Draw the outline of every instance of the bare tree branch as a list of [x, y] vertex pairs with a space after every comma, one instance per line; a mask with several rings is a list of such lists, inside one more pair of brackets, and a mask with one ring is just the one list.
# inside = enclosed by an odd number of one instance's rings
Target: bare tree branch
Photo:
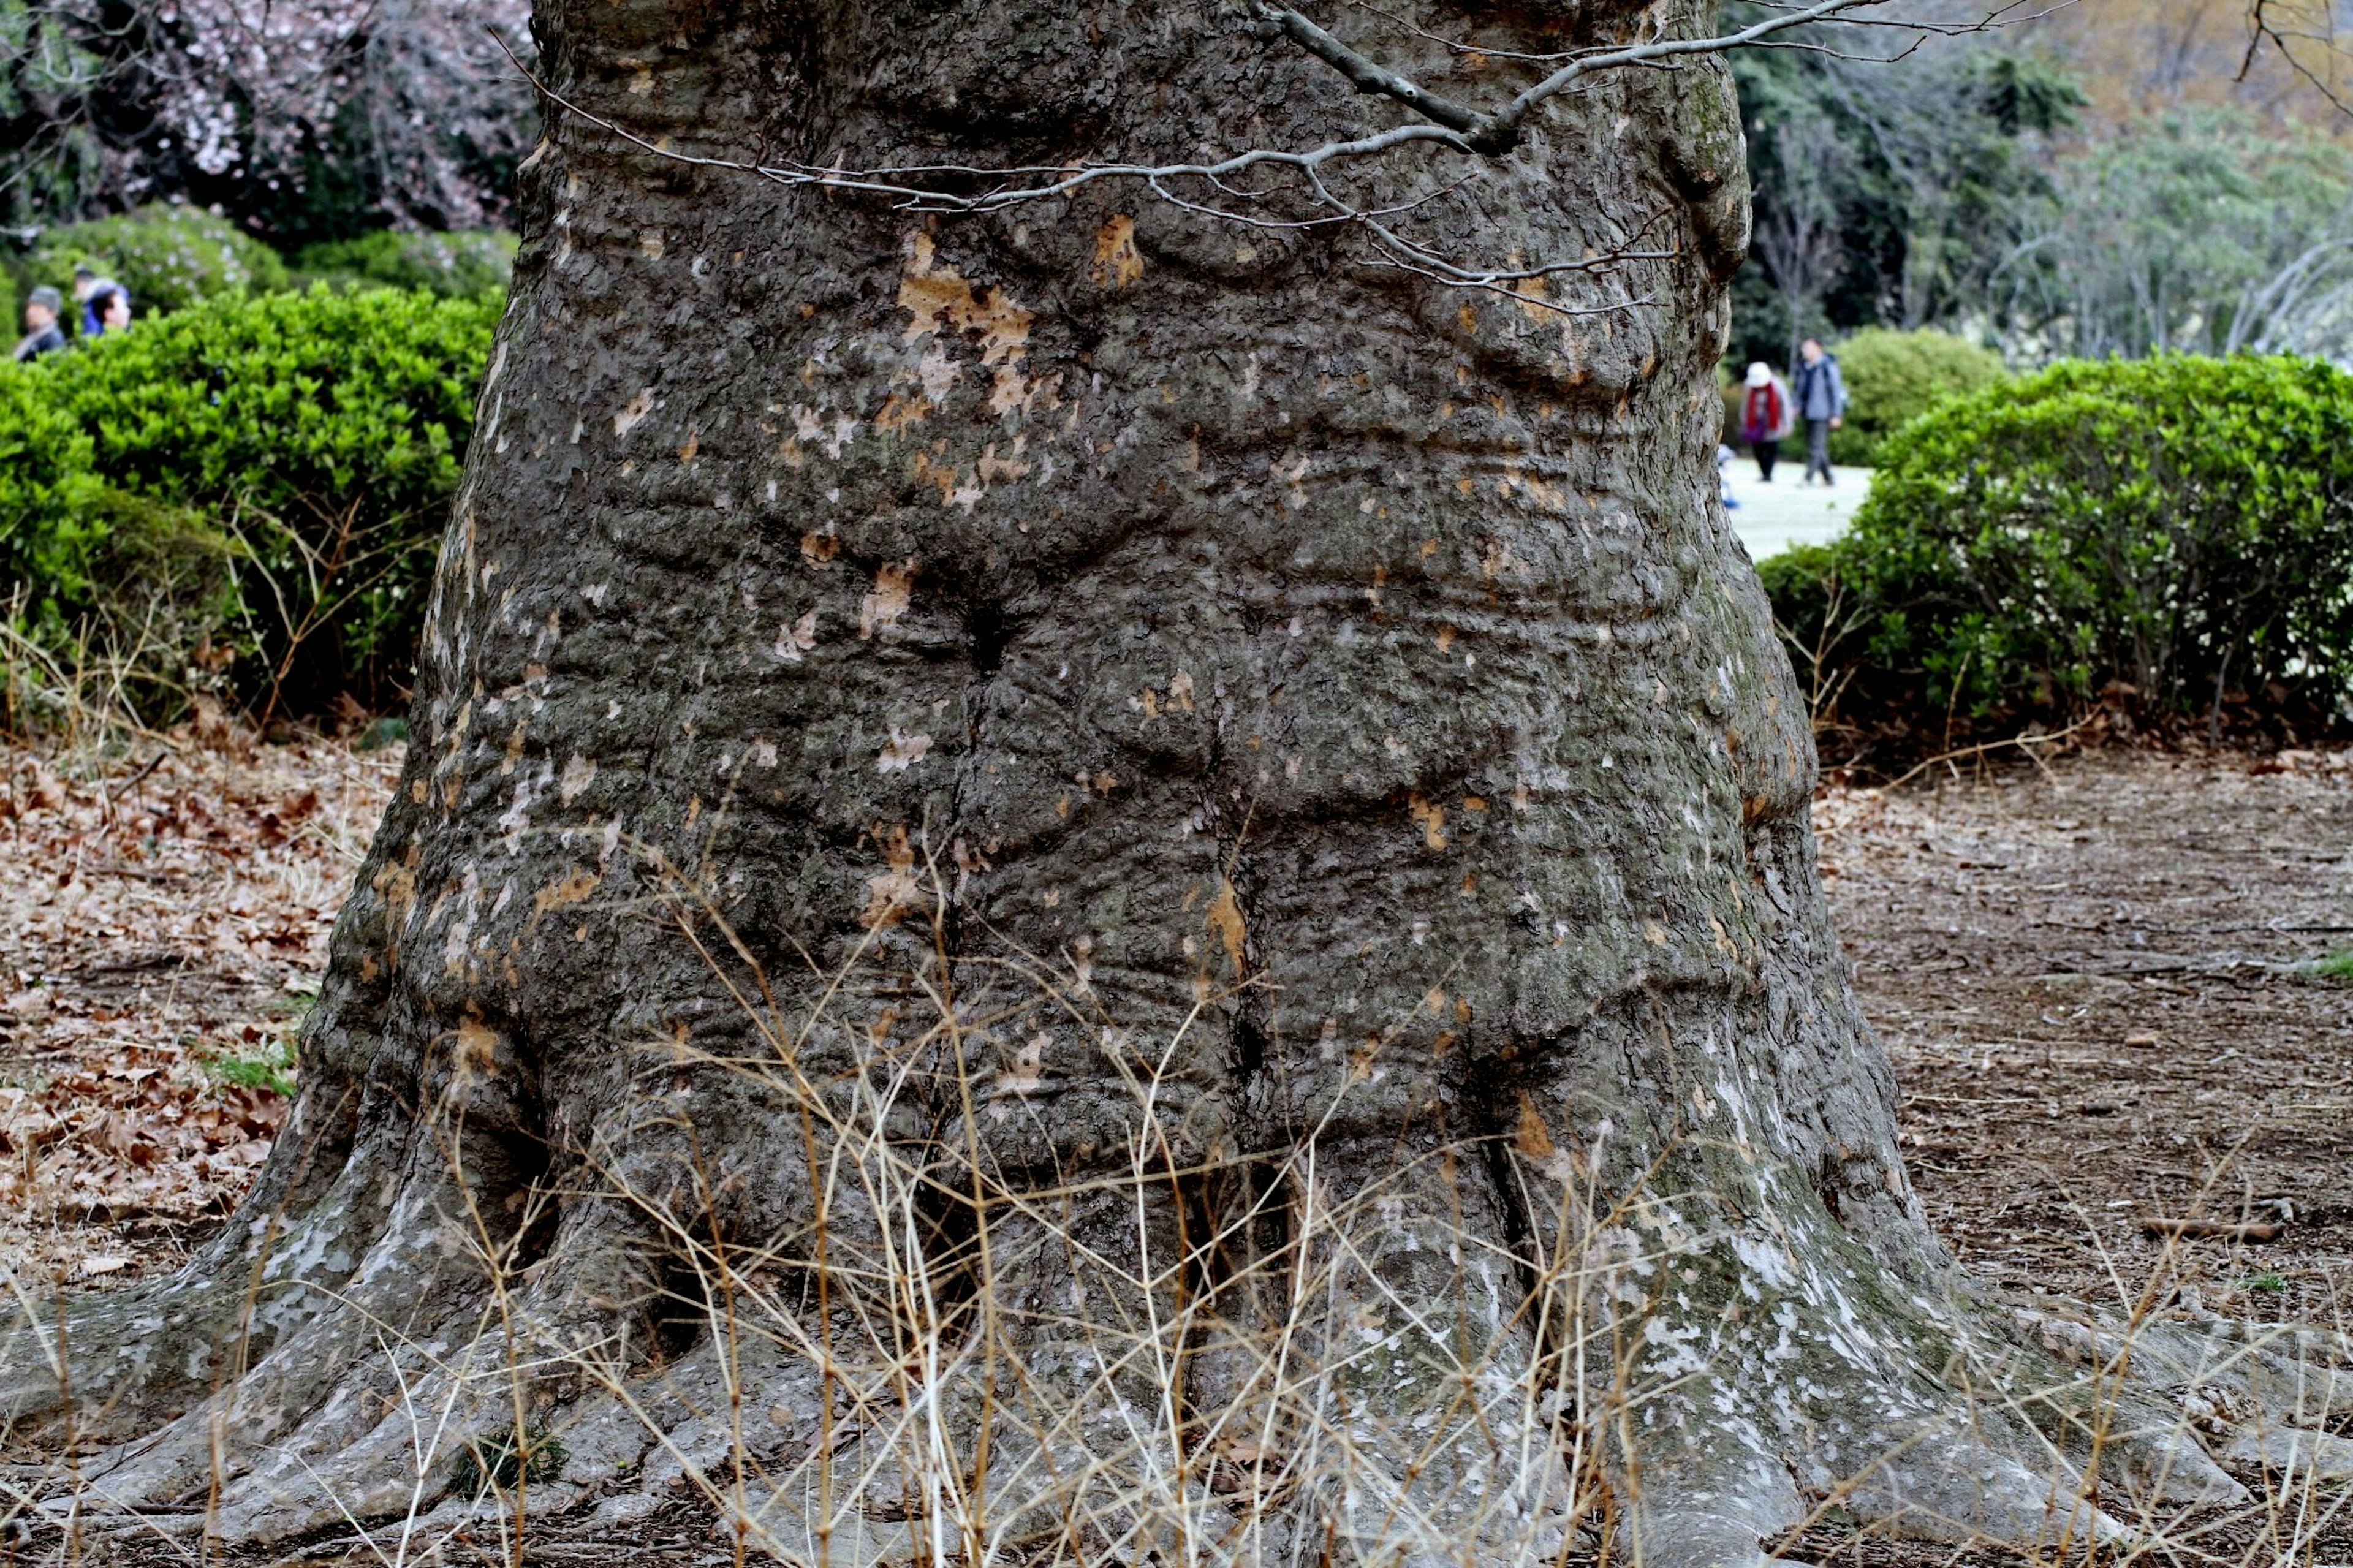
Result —
[[[1028, 203], [1066, 196], [1088, 185], [1119, 180], [1145, 183], [1195, 178], [1218, 184], [1262, 167], [1308, 172], [1335, 162], [1371, 157], [1418, 143], [1436, 143], [1464, 153], [1474, 151], [1459, 132], [1433, 124], [1400, 126], [1358, 138], [1329, 142], [1303, 153], [1257, 148], [1215, 163], [1150, 165], [1128, 163], [1052, 166], [1039, 165], [990, 169], [952, 165], [903, 165], [860, 169], [788, 163], [763, 163], [685, 153], [660, 145], [565, 98], [543, 82], [509, 49], [510, 58], [547, 102], [667, 162], [750, 175], [786, 186], [814, 186], [890, 198], [905, 211], [985, 214]], [[968, 195], [909, 182], [923, 175], [969, 178], [1046, 177]]]
[[[1428, 123], [1402, 125], [1300, 152], [1257, 148], [1216, 163], [1176, 164], [1087, 164], [1056, 168], [1035, 166], [993, 170], [942, 166], [910, 166], [867, 169], [748, 162], [686, 153], [660, 146], [568, 100], [539, 80], [501, 38], [500, 46], [547, 101], [659, 157], [690, 165], [731, 170], [789, 185], [813, 185], [889, 197], [915, 211], [987, 213], [1022, 203], [1063, 196], [1089, 184], [1109, 180], [1162, 182], [1190, 177], [1219, 182], [1266, 166], [1307, 173], [1332, 163], [1377, 156], [1423, 142], [1471, 155], [1496, 156], [1514, 147], [1528, 114], [1585, 77], [1608, 69], [1656, 65], [1752, 46], [1782, 31], [1882, 4], [1885, 0], [1813, 0], [1812, 4], [1764, 19], [1736, 32], [1694, 39], [1660, 39], [1580, 55], [1493, 113], [1482, 114], [1438, 97], [1409, 79], [1366, 59], [1295, 11], [1267, 7], [1262, 16], [1366, 92], [1388, 96], [1423, 115]], [[1046, 177], [969, 195], [907, 183], [923, 174], [1008, 178]]]
[[[1369, 208], [1335, 190], [1326, 174], [1421, 144], [1483, 161], [1511, 153], [1537, 109], [1591, 76], [1628, 68], [1674, 68], [1690, 59], [1753, 47], [1826, 47], [1816, 41], [1778, 38], [1788, 30], [1833, 20], [1853, 26], [1878, 19], [1852, 16], [1886, 0], [1816, 0], [1785, 8], [1736, 31], [1696, 38], [1651, 37], [1634, 43], [1578, 51], [1571, 56], [1508, 56], [1558, 68], [1492, 111], [1460, 104], [1364, 56], [1301, 13], [1261, 0], [1259, 17], [1367, 95], [1388, 98], [1419, 118], [1412, 121], [1302, 150], [1255, 147], [1219, 160], [1181, 163], [1092, 163], [988, 167], [905, 165], [867, 168], [732, 159], [664, 146], [564, 98], [514, 61], [549, 105], [668, 162], [747, 175], [789, 187], [814, 187], [881, 198], [908, 212], [979, 215], [1071, 195], [1112, 181], [1144, 184], [1158, 200], [1207, 217], [1259, 228], [1350, 227], [1366, 237], [1375, 262], [1453, 287], [1503, 292], [1523, 305], [1577, 316], [1592, 310], [1556, 305], [1544, 298], [1543, 280], [1565, 274], [1603, 275], [1634, 262], [1670, 259], [1676, 251], [1638, 248], [1639, 235], [1609, 255], [1496, 267], [1460, 264], [1400, 234], [1395, 221], [1461, 187], [1478, 170], [1409, 200]], [[1261, 173], [1294, 176], [1321, 211], [1305, 217], [1235, 210], [1275, 196], [1282, 189], [1240, 189], [1242, 182]], [[1981, 29], [2029, 0], [2000, 0], [1999, 8], [1977, 25], [1881, 21], [1915, 36]], [[1471, 48], [1389, 18], [1385, 19], [1460, 53]], [[1208, 187], [1208, 196], [1186, 194], [1195, 183]], [[1605, 310], [1626, 310], [1643, 301], [1630, 300]]]
[[1882, 0], [1815, 0], [1815, 4], [1764, 19], [1734, 33], [1696, 39], [1663, 39], [1580, 57], [1522, 92], [1491, 121], [1499, 132], [1510, 133], [1515, 142], [1519, 126], [1536, 107], [1563, 91], [1582, 77], [1602, 69], [1626, 66], [1648, 65], [1691, 56], [1720, 54], [1757, 42], [1779, 32], [1879, 4]]
[[2290, 46], [2290, 37], [2297, 37], [2319, 44], [2326, 50], [2333, 50], [2337, 45], [2332, 31], [2326, 34], [2285, 31], [2271, 19], [2273, 0], [2248, 0], [2249, 41], [2233, 82], [2245, 82], [2265, 42], [2270, 42], [2291, 68], [2341, 113], [2353, 113], [2353, 105], [2306, 65]]
[[[2078, 0], [2058, 0], [2021, 16], [2012, 16], [2033, 0], [2006, 0], [1982, 16], [1967, 22], [1842, 15], [1836, 19], [1841, 27], [1889, 29], [1915, 35], [1915, 41], [1905, 54], [1927, 37], [1958, 37], [2044, 18], [2074, 6]], [[1440, 47], [1455, 55], [1482, 59], [1548, 66], [1607, 52], [1608, 46], [1554, 52], [1522, 52], [1475, 44], [1433, 32], [1366, 0], [1347, 0], [1354, 8], [1377, 17], [1403, 32]], [[1751, 47], [1807, 49], [1830, 53], [1822, 46], [1778, 42]]]
[[1305, 50], [1335, 68], [1362, 92], [1393, 97], [1441, 126], [1470, 134], [1475, 142], [1485, 122], [1478, 113], [1430, 93], [1408, 79], [1377, 65], [1349, 48], [1295, 10], [1279, 10], [1270, 6], [1263, 13]]
[[1567, 89], [1583, 77], [1606, 69], [1664, 64], [1693, 56], [1718, 54], [1761, 41], [1779, 32], [1883, 3], [1880, 0], [1814, 0], [1813, 4], [1769, 16], [1735, 33], [1694, 39], [1655, 38], [1648, 42], [1578, 54], [1498, 110], [1482, 114], [1436, 97], [1409, 79], [1368, 61], [1294, 10], [1266, 7], [1262, 13], [1304, 48], [1335, 68], [1362, 91], [1391, 97], [1438, 125], [1460, 132], [1469, 151], [1492, 157], [1516, 147], [1525, 120], [1536, 108]]

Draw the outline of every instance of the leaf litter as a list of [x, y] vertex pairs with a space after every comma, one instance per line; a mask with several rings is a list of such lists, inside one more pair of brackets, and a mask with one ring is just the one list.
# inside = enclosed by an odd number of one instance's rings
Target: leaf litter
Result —
[[324, 968], [332, 923], [396, 779], [404, 747], [364, 752], [324, 737], [262, 746], [234, 728], [209, 725], [136, 737], [109, 752], [0, 742], [0, 1268], [28, 1287], [110, 1288], [174, 1266], [237, 1205], [269, 1151], [295, 1082], [293, 1038]]
[[1824, 879], [1862, 1005], [1894, 1066], [1905, 1166], [1935, 1226], [1979, 1280], [2022, 1297], [2073, 1297], [2120, 1313], [2176, 1301], [2252, 1321], [2342, 1323], [2353, 1306], [2353, 1182], [2345, 1155], [2353, 1115], [2353, 989], [2328, 964], [2353, 946], [2353, 750], [2202, 754], [2110, 746], [2056, 760], [1924, 779], [1894, 793], [1831, 787], [1814, 807]]

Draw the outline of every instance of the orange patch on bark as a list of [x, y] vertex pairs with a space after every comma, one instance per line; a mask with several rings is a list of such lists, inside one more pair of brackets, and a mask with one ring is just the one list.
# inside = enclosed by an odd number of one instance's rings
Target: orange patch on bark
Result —
[[1113, 216], [1097, 233], [1092, 277], [1099, 285], [1114, 289], [1129, 286], [1141, 279], [1145, 267], [1134, 242], [1134, 220], [1125, 214]]
[[916, 563], [911, 559], [903, 563], [886, 563], [878, 570], [873, 587], [861, 600], [860, 616], [860, 638], [871, 638], [877, 629], [894, 626], [910, 606]]
[[906, 829], [902, 824], [892, 828], [882, 843], [887, 869], [868, 880], [870, 898], [859, 920], [870, 931], [895, 924], [921, 903], [921, 883], [913, 870], [914, 858]]
[[1235, 889], [1229, 879], [1221, 879], [1219, 890], [1207, 913], [1204, 927], [1217, 936], [1225, 951], [1233, 973], [1239, 978], [1248, 973], [1244, 954], [1246, 929]]
[[991, 289], [976, 289], [951, 268], [935, 265], [931, 237], [919, 235], [914, 237], [913, 256], [902, 281], [897, 302], [913, 317], [903, 336], [909, 342], [939, 329], [978, 337], [983, 364], [993, 365], [1019, 356], [1025, 350], [1034, 315]]
[[1541, 1162], [1547, 1160], [1556, 1152], [1556, 1145], [1541, 1115], [1529, 1097], [1524, 1091], [1520, 1097], [1520, 1107], [1514, 1140], [1518, 1151], [1531, 1161]]
[[1442, 850], [1448, 846], [1448, 839], [1442, 829], [1446, 813], [1444, 807], [1428, 801], [1419, 792], [1413, 792], [1409, 797], [1409, 808], [1413, 819], [1422, 827], [1424, 845], [1433, 850]]

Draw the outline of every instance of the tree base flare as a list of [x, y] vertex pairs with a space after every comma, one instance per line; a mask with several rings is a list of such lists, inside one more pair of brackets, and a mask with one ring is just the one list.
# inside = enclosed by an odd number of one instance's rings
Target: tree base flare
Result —
[[[691, 1164], [659, 1173], [623, 1130], [605, 1141], [602, 1189], [537, 1262], [465, 1218], [464, 1188], [446, 1173], [386, 1207], [376, 1246], [340, 1281], [295, 1285], [308, 1315], [280, 1314], [266, 1352], [158, 1432], [32, 1477], [40, 1518], [86, 1532], [165, 1531], [258, 1551], [342, 1531], [413, 1551], [460, 1530], [596, 1539], [684, 1508], [724, 1539], [790, 1563], [1034, 1560], [1261, 1563], [1320, 1554], [1400, 1568], [1610, 1558], [1698, 1568], [1759, 1562], [1777, 1541], [1830, 1520], [1933, 1541], [1997, 1542], [2064, 1554], [2163, 1539], [2200, 1511], [2257, 1506], [2227, 1468], [2290, 1486], [2353, 1479], [2353, 1445], [2323, 1430], [2353, 1403], [2346, 1345], [2334, 1336], [2168, 1317], [2120, 1325], [1943, 1291], [1950, 1273], [1890, 1268], [1814, 1202], [1732, 1213], [1715, 1145], [1672, 1143], [1630, 1185], [1602, 1187], [1599, 1163], [1552, 1144], [1534, 1110], [1508, 1139], [1313, 1137], [1259, 1157], [1183, 1162], [1145, 1098], [1124, 1156], [1061, 1182], [995, 1166], [966, 1127], [910, 1140], [907, 1058], [875, 1050], [849, 1090], [818, 1095], [782, 1062], [731, 1065], [792, 1111], [833, 1198], [822, 1213], [755, 1234]], [[106, 1366], [143, 1324], [199, 1321], [186, 1279], [69, 1319], [71, 1359]], [[55, 1345], [54, 1326], [17, 1331], [7, 1392], [21, 1411], [35, 1404], [25, 1349]], [[253, 1321], [255, 1292], [221, 1291], [214, 1334]], [[943, 1028], [934, 1073], [978, 1088]], [[78, 1379], [85, 1417], [103, 1428], [105, 1391]]]

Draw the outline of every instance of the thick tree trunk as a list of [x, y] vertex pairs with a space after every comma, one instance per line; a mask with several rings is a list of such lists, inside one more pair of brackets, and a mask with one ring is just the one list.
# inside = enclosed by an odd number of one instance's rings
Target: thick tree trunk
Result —
[[[288, 1134], [227, 1236], [160, 1289], [70, 1315], [68, 1353], [19, 1331], [6, 1384], [20, 1420], [74, 1408], [84, 1437], [161, 1433], [87, 1463], [113, 1498], [201, 1501], [221, 1534], [262, 1539], [434, 1505], [465, 1437], [534, 1446], [523, 1506], [626, 1518], [671, 1484], [704, 1488], [755, 1544], [808, 1561], [1054, 1550], [1121, 1561], [1337, 1552], [1369, 1561], [1535, 1562], [1629, 1518], [1651, 1562], [1742, 1562], [1825, 1496], [1855, 1512], [2028, 1538], [2116, 1528], [2078, 1495], [2091, 1450], [2148, 1491], [2221, 1496], [2233, 1486], [2150, 1400], [2067, 1364], [2098, 1342], [2052, 1325], [2037, 1339], [1959, 1291], [1897, 1159], [1888, 1068], [1855, 1011], [1816, 879], [1808, 721], [1750, 568], [1714, 499], [1715, 364], [1748, 203], [1727, 76], [1706, 58], [1599, 79], [1545, 110], [1520, 148], [1481, 170], [1425, 149], [1340, 177], [1465, 258], [1644, 257], [1503, 296], [1376, 265], [1352, 232], [1219, 222], [1116, 184], [984, 218], [938, 217], [665, 159], [561, 112], [522, 175], [527, 240], [434, 592], [406, 776], [342, 920]], [[536, 23], [555, 89], [668, 149], [859, 165], [1159, 161], [1318, 141], [1392, 119], [1240, 5], [890, 4], [709, 9], [643, 0], [556, 0]], [[1405, 4], [1425, 27], [1526, 51], [1699, 26], [1684, 8]], [[1468, 99], [1494, 100], [1525, 78], [1349, 10], [1345, 36]], [[1220, 201], [1273, 220], [1305, 211], [1282, 193]]]

